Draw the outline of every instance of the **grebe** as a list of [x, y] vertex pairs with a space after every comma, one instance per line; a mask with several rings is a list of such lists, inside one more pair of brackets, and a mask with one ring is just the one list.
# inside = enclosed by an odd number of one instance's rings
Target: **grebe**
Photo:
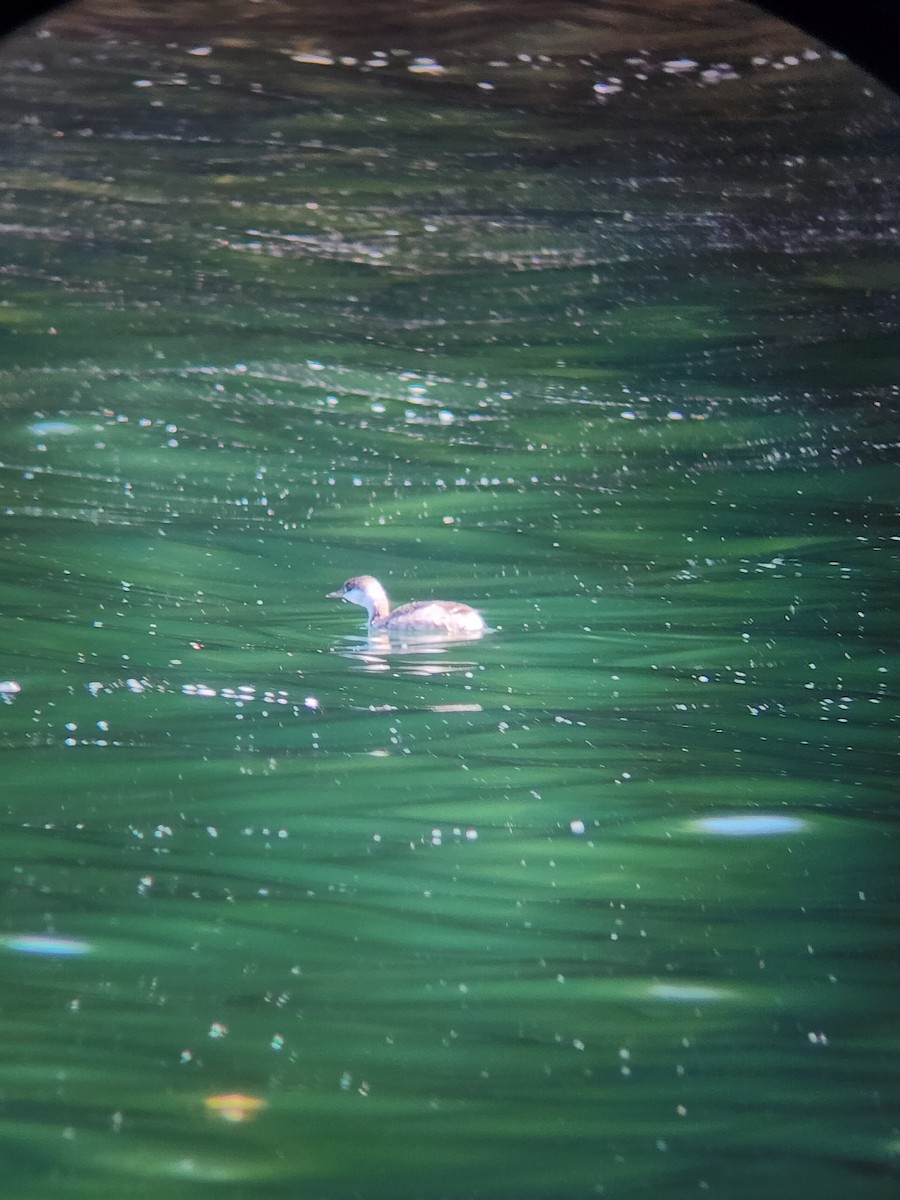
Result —
[[487, 626], [479, 612], [466, 604], [444, 601], [425, 601], [408, 603], [391, 610], [390, 602], [382, 585], [372, 576], [365, 575], [347, 580], [340, 590], [327, 594], [327, 598], [340, 599], [362, 606], [367, 610], [370, 631], [418, 635], [429, 634], [450, 637], [470, 637], [487, 632]]

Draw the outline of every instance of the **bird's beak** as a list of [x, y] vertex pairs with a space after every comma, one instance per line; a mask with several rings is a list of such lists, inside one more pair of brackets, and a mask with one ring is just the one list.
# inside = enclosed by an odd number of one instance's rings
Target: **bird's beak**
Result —
[[336, 592], [327, 593], [325, 598], [336, 599], [344, 599], [345, 595], [343, 591], [334, 591]]

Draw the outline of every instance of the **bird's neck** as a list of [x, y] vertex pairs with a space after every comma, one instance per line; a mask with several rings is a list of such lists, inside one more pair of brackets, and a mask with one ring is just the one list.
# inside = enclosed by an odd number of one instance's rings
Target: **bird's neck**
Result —
[[367, 598], [367, 609], [370, 623], [385, 619], [390, 613], [390, 604], [387, 596], [383, 589], [379, 588], [368, 593]]

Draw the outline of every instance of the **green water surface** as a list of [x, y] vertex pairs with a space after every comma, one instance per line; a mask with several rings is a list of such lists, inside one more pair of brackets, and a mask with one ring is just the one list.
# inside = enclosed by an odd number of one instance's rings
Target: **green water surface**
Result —
[[[125, 29], [62, 20], [18, 34], [3, 48], [0, 222], [0, 779], [0, 1163], [4, 1200], [218, 1196], [384, 1200], [569, 1200], [593, 1196], [889, 1198], [898, 1185], [897, 743], [897, 101], [786, 26], [779, 54], [748, 39], [669, 71], [673, 51], [606, 57], [548, 19], [474, 49], [426, 30], [407, 56], [365, 29], [328, 44], [256, 25], [244, 38], [147, 19]], [[395, 600], [457, 598], [481, 608], [493, 632], [475, 642], [384, 645], [365, 636], [362, 611], [324, 599], [347, 576], [374, 573]], [[254, 1097], [229, 1118], [210, 1097]], [[734, 76], [702, 79], [727, 52]]]

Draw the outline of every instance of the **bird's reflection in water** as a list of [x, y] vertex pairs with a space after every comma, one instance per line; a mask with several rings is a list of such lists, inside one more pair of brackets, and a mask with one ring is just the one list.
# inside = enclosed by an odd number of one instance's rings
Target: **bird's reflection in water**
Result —
[[480, 640], [481, 633], [465, 637], [441, 637], [432, 633], [398, 636], [376, 631], [364, 636], [348, 634], [332, 647], [333, 652], [355, 661], [358, 669], [370, 672], [389, 672], [399, 675], [423, 677], [471, 672], [479, 664], [469, 659], [463, 660], [447, 656], [448, 652], [462, 643]]

